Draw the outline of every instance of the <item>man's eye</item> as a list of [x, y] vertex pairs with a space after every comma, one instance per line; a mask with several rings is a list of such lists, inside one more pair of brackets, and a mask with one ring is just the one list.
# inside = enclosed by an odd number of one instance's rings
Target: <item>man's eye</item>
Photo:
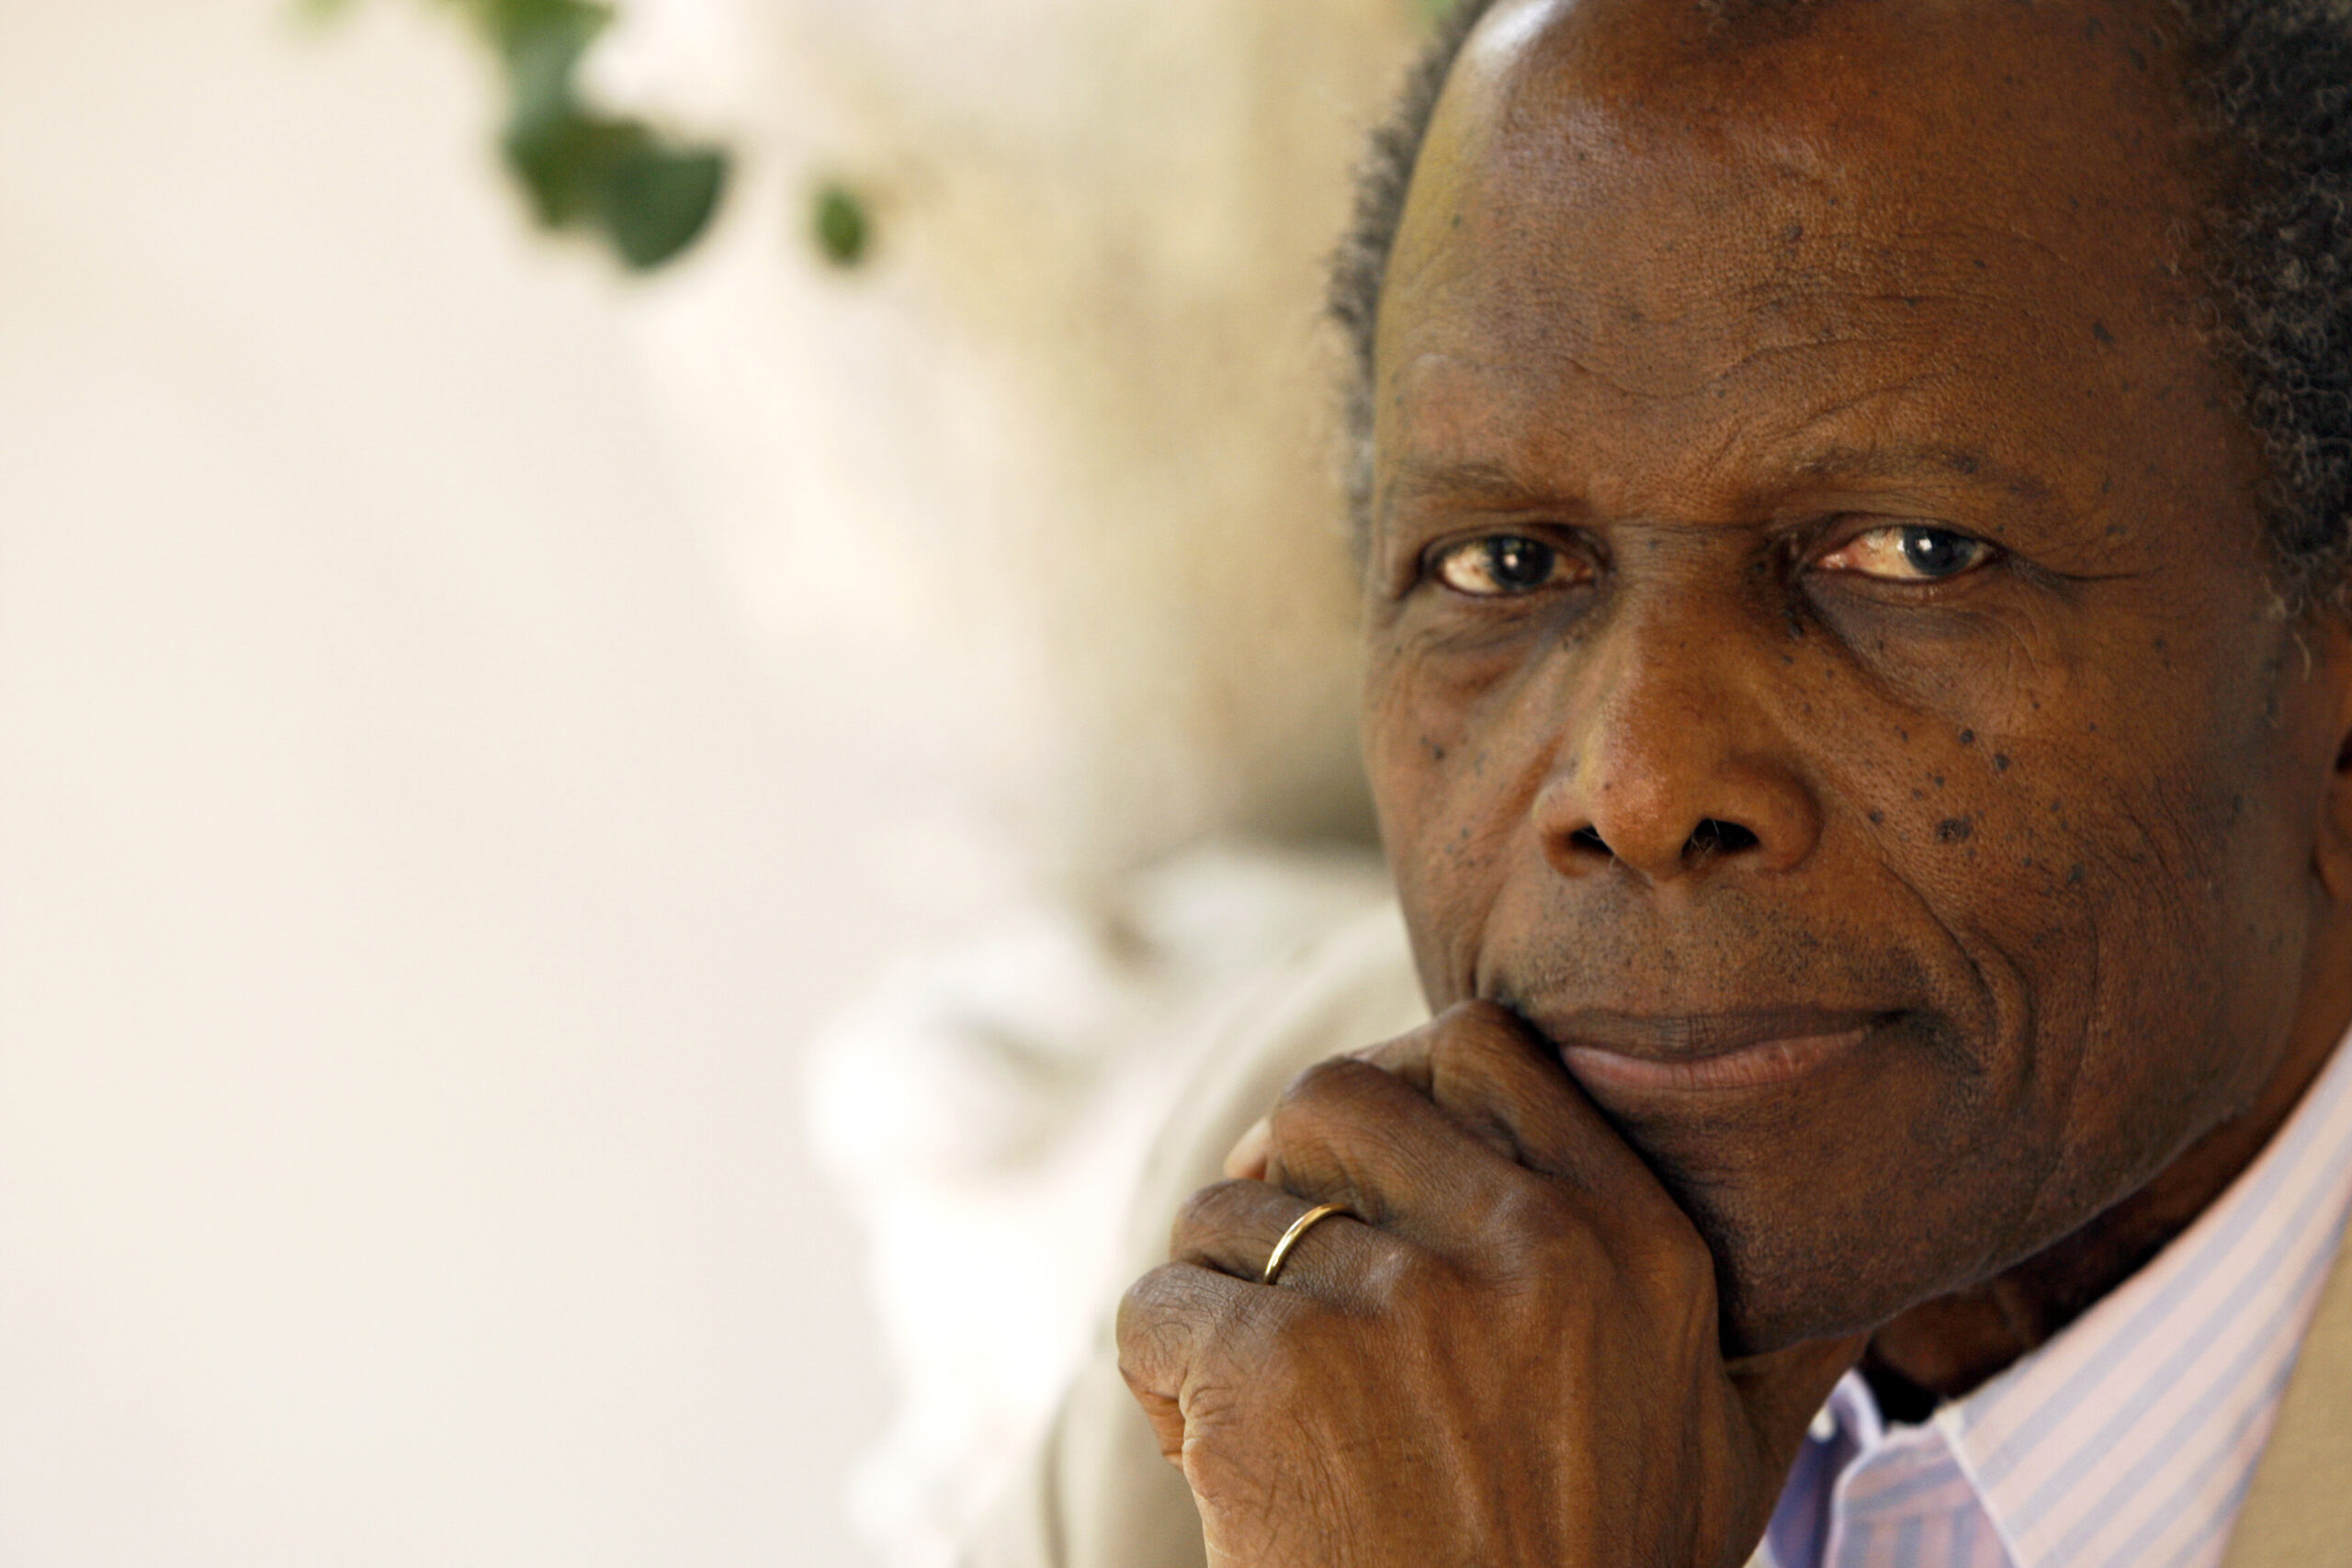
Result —
[[1905, 582], [1932, 582], [1955, 577], [1982, 564], [1993, 554], [1993, 547], [1982, 540], [1947, 529], [1919, 525], [1894, 525], [1874, 528], [1859, 535], [1815, 563], [1818, 569], [1849, 571], [1879, 580]]
[[1548, 586], [1564, 574], [1560, 551], [1538, 540], [1520, 536], [1496, 535], [1470, 540], [1447, 547], [1434, 563], [1437, 575], [1448, 586], [1466, 594], [1487, 597], [1522, 594]]

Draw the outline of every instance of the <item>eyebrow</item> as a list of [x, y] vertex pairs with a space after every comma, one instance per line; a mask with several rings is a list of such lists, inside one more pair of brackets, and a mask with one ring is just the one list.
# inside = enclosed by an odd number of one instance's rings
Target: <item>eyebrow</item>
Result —
[[[1999, 492], [2022, 502], [2038, 502], [2051, 499], [2051, 486], [2038, 476], [1997, 463], [1978, 450], [1957, 446], [1844, 446], [1817, 448], [1774, 465], [1776, 473], [1753, 488], [1758, 499], [1802, 486], [1840, 481], [1926, 480]], [[1536, 479], [1501, 460], [1455, 461], [1408, 457], [1383, 498], [1384, 506], [1434, 499], [1498, 510], [1537, 508], [1586, 511], [1584, 498]]]
[[1383, 498], [1385, 502], [1439, 499], [1505, 509], [1532, 506], [1568, 506], [1581, 508], [1582, 502], [1551, 486], [1538, 483], [1502, 461], [1449, 461], [1408, 457]]

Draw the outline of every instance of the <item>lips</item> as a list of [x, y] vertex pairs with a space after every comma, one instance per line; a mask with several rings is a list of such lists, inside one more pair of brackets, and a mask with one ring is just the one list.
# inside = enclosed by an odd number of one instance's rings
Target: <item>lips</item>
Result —
[[1788, 1084], [1819, 1072], [1849, 1055], [1898, 1015], [1885, 1011], [1789, 1008], [1694, 1015], [1644, 1016], [1589, 1010], [1532, 1021], [1555, 1043], [1567, 1069], [1590, 1090], [1700, 1092], [1766, 1088]]

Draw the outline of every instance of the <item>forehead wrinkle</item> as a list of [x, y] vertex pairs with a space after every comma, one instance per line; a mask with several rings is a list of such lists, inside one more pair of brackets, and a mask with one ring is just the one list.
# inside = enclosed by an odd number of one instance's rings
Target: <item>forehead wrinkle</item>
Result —
[[[1617, 269], [1616, 283], [1690, 283], [1689, 261], [1705, 258], [1759, 291], [1778, 287], [1786, 271], [1767, 262], [1770, 242], [1798, 219], [1815, 270], [1825, 259], [1849, 293], [1857, 283], [1892, 299], [1933, 292], [1969, 297], [1956, 257], [2015, 247], [2033, 254], [2013, 264], [2018, 276], [2073, 276], [2088, 262], [2112, 263], [2104, 226], [2081, 225], [2082, 202], [2129, 227], [2168, 223], [2172, 214], [2132, 210], [2113, 174], [2116, 158], [2070, 147], [2056, 163], [2020, 156], [1973, 166], [1928, 157], [1891, 168], [1878, 154], [1889, 138], [1815, 102], [1770, 95], [1699, 95], [1691, 81], [1633, 94], [1538, 48], [1506, 73], [1501, 97], [1476, 124], [1453, 126], [1455, 147], [1478, 170], [1453, 212], [1473, 220], [1485, 241], [1588, 250], [1576, 226], [1606, 211], [1629, 187], [1663, 181], [1682, 187], [1687, 231], [1718, 243], [1684, 251], [1673, 265]], [[2150, 280], [2168, 276], [2176, 243], [2132, 248]], [[1618, 239], [1602, 246], [1628, 261], [1642, 248]], [[1694, 73], [1709, 78], [1722, 62]], [[1838, 254], [1820, 257], [1823, 240]]]
[[[1916, 360], [1928, 352], [1917, 333], [1867, 325], [1826, 333], [1720, 300], [1700, 299], [1691, 310], [1672, 321], [1646, 321], [1622, 336], [1570, 310], [1522, 310], [1487, 333], [1494, 341], [1472, 353], [1426, 347], [1392, 378], [1398, 400], [1410, 402], [1421, 372], [1434, 362], [1464, 369], [1475, 378], [1510, 382], [1513, 368], [1541, 366], [1536, 388], [1519, 399], [1533, 417], [1575, 400], [1567, 384], [1577, 379], [1634, 404], [1669, 405], [1702, 400], [1744, 377], [1775, 378], [1792, 365], [1796, 381], [1813, 375], [1834, 376], [1836, 355], [1897, 353]], [[1942, 374], [1913, 366], [1868, 378], [1870, 386], [1826, 410], [1806, 410], [1805, 424], [1895, 389], [1893, 384], [1919, 385]], [[1729, 321], [1756, 323], [1757, 331], [1731, 333], [1718, 324]], [[1565, 304], [1577, 291], [1554, 292]], [[1819, 372], [1806, 369], [1807, 361], [1821, 363]]]
[[[2064, 220], [2064, 192], [1995, 179], [1986, 199], [1954, 213], [1952, 182], [1977, 183], [1964, 171], [1922, 168], [1886, 189], [1885, 170], [1851, 167], [1831, 137], [1792, 131], [1764, 106], [1744, 104], [1742, 115], [1696, 123], [1682, 102], [1610, 101], [1535, 49], [1504, 69], [1510, 81], [1500, 113], [1441, 115], [1451, 151], [1467, 156], [1469, 181], [1407, 227], [1388, 295], [1501, 292], [1493, 345], [1509, 353], [1540, 350], [1557, 374], [1589, 376], [1595, 386], [1639, 399], [1702, 394], [1713, 381], [1798, 350], [1927, 345], [1940, 340], [1918, 331], [1921, 308], [2016, 318], [2018, 291], [2043, 278], [2080, 278], [2087, 257], [2069, 253], [2098, 241]], [[1685, 187], [1682, 219], [1653, 231], [1625, 231], [1612, 211], [1628, 190], [1661, 179]], [[1676, 355], [1677, 339], [1726, 324], [1711, 355]], [[1520, 16], [1565, 15], [1567, 8], [1525, 5]], [[2041, 216], [2060, 216], [2057, 240]], [[1890, 206], [1908, 220], [1886, 226]], [[2014, 318], [2000, 336], [2029, 329]], [[1552, 99], [1539, 115], [1529, 96]]]
[[[1678, 361], [1677, 369], [1699, 388], [1784, 355], [1894, 350], [1918, 359], [1939, 355], [2027, 330], [2015, 288], [1965, 287], [1950, 259], [1938, 258], [1939, 276], [1887, 276], [1894, 258], [1883, 248], [1869, 257], [1838, 255], [1788, 261], [1754, 254], [1755, 246], [1725, 245], [1695, 268], [1654, 254], [1576, 257], [1566, 278], [1506, 271], [1449, 279], [1443, 293], [1486, 294], [1491, 310], [1463, 312], [1492, 321], [1488, 331], [1501, 347], [1536, 353], [1629, 393], [1668, 394], [1679, 389], [1638, 374], [1640, 361]], [[1962, 316], [1979, 331], [1957, 336], [1925, 329], [1950, 316]], [[2004, 332], [1984, 332], [1986, 313], [2009, 319]]]
[[[1672, 419], [1689, 424], [1680, 468], [1733, 462], [1801, 479], [1842, 477], [1864, 480], [1931, 477], [1949, 486], [1973, 466], [1981, 476], [1970, 489], [1998, 489], [2014, 500], [2042, 502], [2054, 496], [2051, 476], [1996, 461], [2022, 457], [2009, 438], [2030, 433], [2003, 427], [1934, 440], [1950, 423], [1955, 392], [1997, 384], [2005, 373], [2001, 342], [1964, 344], [1920, 332], [1917, 314], [1905, 310], [1911, 332], [1877, 328], [1796, 337], [1797, 322], [1771, 322], [1774, 342], [1713, 344], [1713, 365], [1671, 349], [1653, 353], [1638, 334], [1622, 344], [1594, 343], [1582, 311], [1514, 312], [1515, 328], [1475, 309], [1423, 318], [1409, 337], [1455, 339], [1464, 322], [1484, 316], [1489, 327], [1458, 352], [1432, 343], [1394, 374], [1388, 408], [1413, 426], [1416, 405], [1442, 408], [1465, 391], [1487, 416], [1445, 423], [1481, 444], [1573, 450]], [[2086, 379], [2109, 378], [2086, 341], [2082, 349], [2045, 344], [2044, 356], [2082, 357]], [[1544, 464], [1523, 457], [1519, 464], [1524, 489], [1544, 490], [1523, 479]], [[1747, 380], [1749, 394], [1719, 403], [1721, 391]], [[1553, 289], [1551, 298], [1582, 300], [1577, 291]], [[1805, 454], [1781, 457], [1809, 435]], [[1489, 454], [1464, 447], [1453, 455], [1470, 459]], [[1871, 452], [1925, 455], [1872, 458]]]
[[1931, 479], [1938, 483], [1996, 490], [2007, 496], [2029, 501], [2049, 500], [2052, 493], [2050, 484], [2039, 476], [1997, 463], [1978, 448], [1944, 445], [1852, 445], [1839, 444], [1797, 454], [1787, 466], [1791, 477], [1804, 481], [1876, 480]]
[[[1808, 433], [1876, 401], [1912, 395], [1951, 378], [1953, 372], [1909, 370], [1906, 374], [1873, 376], [1860, 388], [1826, 403], [1793, 388], [1783, 399], [1758, 406], [1749, 398], [1724, 403], [1707, 393], [1781, 356], [1877, 342], [1855, 337], [1827, 344], [1783, 344], [1751, 351], [1686, 386], [1643, 386], [1555, 351], [1563, 363], [1532, 389], [1513, 393], [1508, 366], [1432, 351], [1417, 363], [1439, 383], [1427, 398], [1439, 408], [1464, 380], [1499, 392], [1510, 412], [1499, 426], [1484, 419], [1468, 425], [1469, 446], [1450, 455], [1448, 488], [1460, 493], [1476, 486], [1489, 493], [1548, 498], [1552, 486], [1534, 477], [1557, 459], [1543, 454], [1611, 449], [1634, 429], [1560, 384], [1570, 376], [1580, 376], [1606, 389], [1619, 400], [1657, 409], [1695, 408], [1674, 468], [1807, 476], [1840, 467], [1853, 479], [1890, 477], [1843, 457], [1878, 448], [1883, 444], [1817, 440], [1793, 457], [1781, 455]], [[1408, 423], [1423, 389], [1409, 385], [1425, 378], [1400, 375], [1397, 403]], [[1989, 466], [1981, 453], [1948, 466], [1953, 471]], [[1453, 444], [1439, 434], [1436, 444], [1441, 451]], [[1420, 489], [1408, 488], [1406, 499], [1419, 498]], [[1430, 458], [1417, 467], [1432, 472]]]
[[[1542, 228], [1491, 244], [1434, 244], [1391, 299], [1415, 295], [1425, 302], [1418, 337], [1446, 357], [1468, 361], [1543, 361], [1547, 377], [1581, 376], [1622, 395], [1649, 399], [1702, 394], [1722, 381], [1795, 357], [1895, 354], [1913, 360], [1941, 360], [2030, 336], [2041, 350], [2086, 355], [2090, 344], [2054, 345], [2032, 329], [2015, 286], [1977, 280], [1921, 238], [1864, 251], [1838, 238], [1830, 254], [1772, 255], [1754, 234], [1720, 236], [1731, 243], [1692, 247], [1671, 256], [1661, 250], [1583, 252], [1568, 215], [1555, 210], [1535, 218]], [[1494, 265], [1493, 257], [1544, 252], [1550, 265]], [[1392, 338], [1385, 357], [1394, 365], [1409, 346]], [[1454, 344], [1467, 325], [1480, 342]], [[2110, 311], [2120, 328], [2129, 318]]]

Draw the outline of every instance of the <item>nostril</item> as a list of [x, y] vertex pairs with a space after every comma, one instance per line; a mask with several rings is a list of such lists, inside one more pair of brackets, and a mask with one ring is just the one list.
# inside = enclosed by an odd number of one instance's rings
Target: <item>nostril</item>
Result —
[[1592, 826], [1587, 825], [1577, 829], [1569, 835], [1569, 842], [1574, 848], [1607, 856], [1613, 852]]
[[1710, 818], [1700, 821], [1684, 846], [1683, 853], [1685, 860], [1696, 860], [1717, 854], [1729, 854], [1755, 847], [1759, 842], [1754, 832], [1736, 823]]

